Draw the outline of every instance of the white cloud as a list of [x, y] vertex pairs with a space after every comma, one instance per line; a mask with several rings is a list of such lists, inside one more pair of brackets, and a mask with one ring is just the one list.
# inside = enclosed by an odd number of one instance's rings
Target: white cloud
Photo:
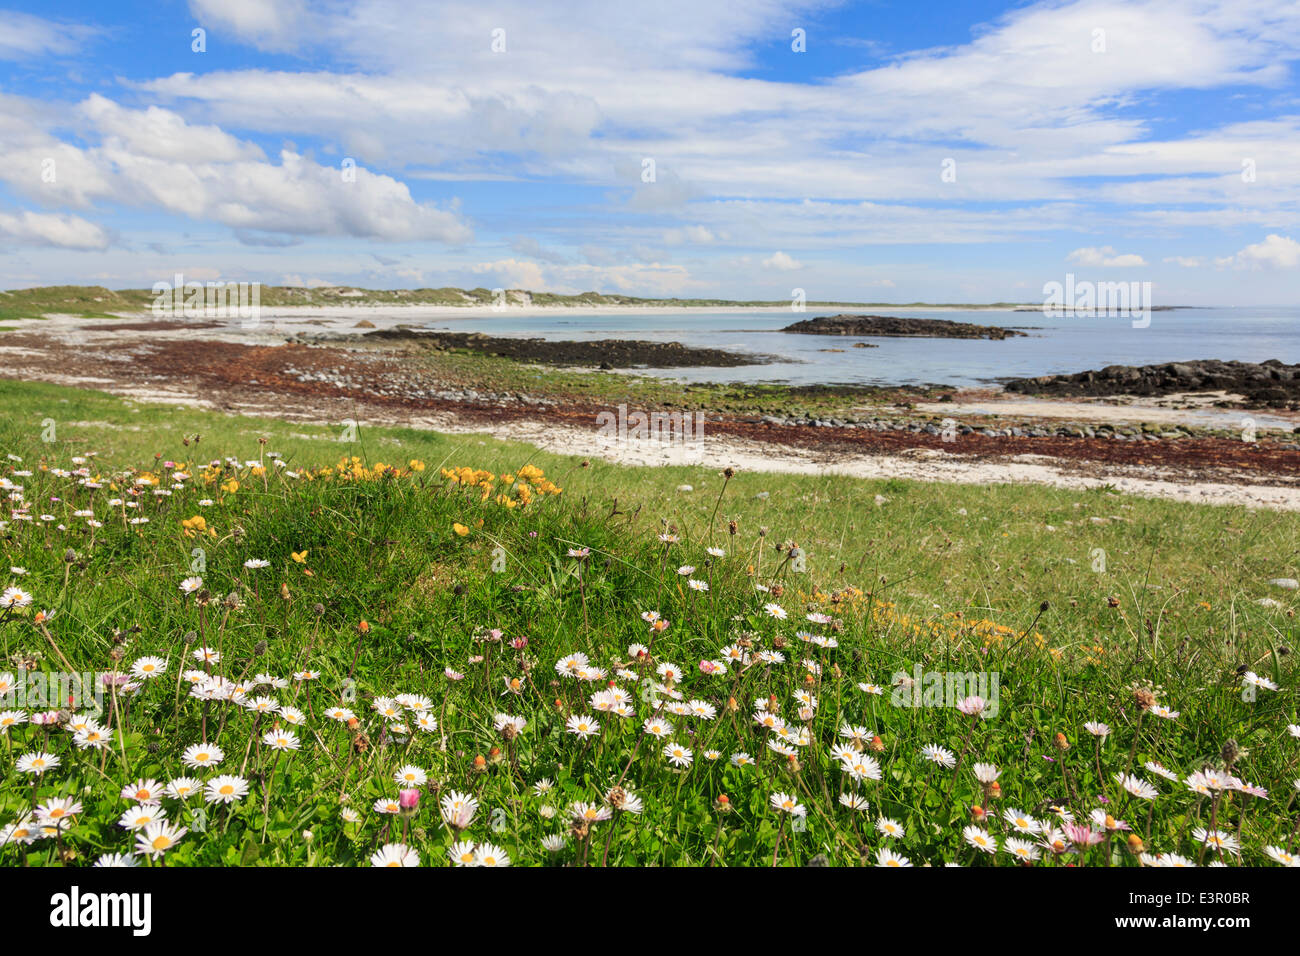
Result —
[[1103, 247], [1087, 247], [1076, 249], [1066, 257], [1066, 261], [1089, 267], [1105, 267], [1120, 268], [1146, 266], [1146, 261], [1138, 254], [1117, 254], [1115, 249], [1109, 245]]
[[313, 22], [308, 17], [304, 0], [190, 0], [189, 7], [197, 25], [207, 30], [228, 30], [237, 38], [263, 50], [281, 51], [295, 49]]
[[717, 238], [711, 230], [701, 225], [692, 225], [666, 230], [663, 234], [662, 240], [665, 244], [675, 246], [687, 243], [702, 244], [712, 243]]
[[1171, 256], [1173, 257], [1166, 257], [1162, 260], [1164, 263], [1173, 264], [1186, 268], [1196, 268], [1204, 265], [1206, 260], [1202, 257]]
[[[341, 168], [322, 165], [290, 149], [281, 150], [278, 164], [266, 160], [261, 151], [213, 126], [191, 125], [173, 112], [157, 108], [130, 110], [94, 95], [78, 108], [101, 138], [99, 144], [82, 148], [31, 131], [0, 139], [0, 178], [35, 201], [85, 208], [101, 201], [159, 208], [197, 220], [221, 223], [234, 229], [293, 235], [344, 236], [388, 241], [432, 240], [455, 244], [467, 242], [473, 234], [457, 210], [414, 201], [405, 183], [359, 166], [346, 178]], [[49, 184], [30, 174], [52, 157], [58, 175]]]
[[472, 272], [478, 275], [488, 275], [494, 278], [494, 287], [525, 289], [533, 291], [542, 291], [549, 290], [542, 266], [534, 262], [512, 259], [504, 259], [491, 262], [478, 263], [472, 266]]
[[108, 234], [99, 226], [79, 217], [67, 214], [51, 214], [26, 211], [16, 214], [0, 212], [0, 235], [11, 241], [33, 245], [86, 250], [105, 250], [110, 243]]
[[16, 60], [37, 56], [70, 54], [79, 49], [85, 41], [97, 32], [86, 25], [57, 23], [28, 14], [10, 10], [0, 10], [0, 60]]
[[796, 270], [803, 267], [801, 263], [782, 251], [777, 251], [771, 256], [761, 261], [762, 265], [766, 268], [784, 271]]
[[1292, 269], [1300, 267], [1300, 243], [1290, 238], [1275, 234], [1270, 234], [1261, 242], [1247, 246], [1233, 256], [1215, 260], [1221, 264], [1230, 264], [1243, 268]]

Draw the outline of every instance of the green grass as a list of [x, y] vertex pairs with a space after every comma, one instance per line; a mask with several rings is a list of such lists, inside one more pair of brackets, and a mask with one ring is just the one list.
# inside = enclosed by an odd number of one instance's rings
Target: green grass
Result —
[[[0, 622], [6, 669], [108, 670], [154, 654], [168, 660], [167, 674], [100, 715], [111, 734], [104, 750], [74, 749], [67, 733], [25, 724], [8, 732], [0, 762], [0, 824], [57, 795], [76, 796], [84, 810], [61, 839], [0, 846], [0, 864], [84, 863], [134, 842], [115, 821], [129, 805], [118, 792], [137, 778], [211, 777], [182, 767], [180, 751], [206, 737], [227, 753], [219, 771], [246, 777], [251, 792], [229, 809], [213, 805], [167, 858], [168, 864], [364, 864], [378, 845], [404, 839], [429, 864], [444, 864], [451, 840], [436, 801], [452, 790], [475, 794], [481, 806], [463, 839], [497, 844], [517, 863], [740, 865], [873, 862], [884, 845], [919, 863], [1012, 864], [1009, 854], [983, 855], [961, 839], [974, 804], [989, 806], [992, 836], [1006, 838], [1005, 807], [1048, 820], [1059, 805], [1081, 818], [1103, 803], [1158, 851], [1200, 858], [1193, 830], [1213, 823], [1242, 842], [1226, 863], [1267, 864], [1266, 845], [1295, 849], [1290, 817], [1300, 742], [1286, 733], [1295, 716], [1292, 597], [1266, 579], [1297, 576], [1300, 521], [1289, 515], [1024, 486], [978, 487], [742, 473], [725, 480], [720, 467], [635, 469], [553, 455], [485, 438], [363, 427], [346, 443], [339, 425], [307, 426], [144, 404], [58, 386], [0, 383], [0, 451], [37, 520], [8, 523], [4, 560], [29, 572], [4, 579], [34, 595], [34, 604]], [[258, 691], [308, 713], [297, 752], [278, 756], [259, 740], [271, 721], [230, 704], [176, 697], [177, 677], [198, 645], [220, 646], [225, 677], [319, 670], [320, 680]], [[978, 721], [947, 707], [894, 707], [891, 679], [922, 671], [998, 675], [997, 713]], [[653, 668], [666, 660], [681, 667], [680, 691], [717, 708], [714, 720], [672, 716], [674, 740], [695, 751], [690, 769], [677, 772], [639, 728], [651, 712]], [[444, 481], [441, 465], [515, 474], [528, 463], [564, 489], [512, 510]], [[558, 675], [556, 661], [580, 650], [631, 695], [635, 719], [597, 713], [602, 733], [584, 742], [564, 729], [568, 716], [593, 712], [588, 696], [605, 685]], [[1231, 772], [1271, 793], [1202, 798], [1143, 769], [1153, 759], [1181, 775], [1218, 767], [1228, 740], [1237, 742]], [[618, 781], [644, 800], [645, 810], [579, 830], [556, 855], [541, 848], [542, 836], [567, 833], [570, 802], [599, 800]], [[843, 722], [878, 734], [880, 779], [855, 785], [829, 752]], [[402, 693], [429, 696], [439, 731], [408, 737], [385, 730], [372, 699]], [[794, 763], [771, 750], [752, 717], [756, 699], [771, 697], [780, 716], [809, 734]], [[370, 804], [399, 792], [392, 773], [407, 762], [427, 770], [430, 785], [412, 819], [378, 815]], [[142, 473], [165, 475], [164, 462], [187, 463], [193, 477], [166, 497], [144, 487], [137, 510], [107, 504]], [[697, 666], [741, 639], [786, 658], [706, 677]], [[288, 478], [346, 457], [423, 471], [310, 481]], [[119, 488], [86, 489], [52, 471], [94, 451], [87, 467]], [[1067, 860], [1137, 866], [1120, 836]], [[1148, 682], [1179, 718], [1140, 717], [1130, 688]], [[41, 748], [62, 757], [62, 767], [36, 778], [15, 771], [17, 756]], [[1112, 775], [1130, 769], [1160, 788], [1153, 804], [1122, 793]], [[962, 756], [956, 772], [921, 761], [921, 746], [936, 743]], [[985, 795], [970, 768], [976, 760], [999, 766], [1001, 795]], [[1239, 669], [1250, 669], [1282, 686], [1244, 699]], [[807, 811], [803, 825], [768, 805], [773, 793], [790, 793]], [[508, 742], [492, 726], [497, 712], [525, 717], [523, 734]], [[163, 800], [171, 821], [193, 827], [194, 800]], [[323, 715], [343, 698], [362, 722], [355, 732]], [[802, 688], [819, 698], [815, 716], [802, 723], [791, 695]], [[242, 465], [272, 450], [288, 463], [261, 476]], [[199, 573], [212, 603], [183, 597], [177, 584]], [[241, 462], [205, 485], [200, 465], [229, 456]], [[890, 842], [872, 827], [881, 815], [903, 824], [907, 836]], [[201, 514], [216, 534], [186, 537], [180, 522]], [[654, 637], [640, 613], [654, 609], [672, 623]], [[801, 630], [835, 638], [838, 648], [818, 648], [795, 636]], [[1113, 731], [1099, 748], [1083, 722], [1104, 720]], [[837, 802], [840, 792], [861, 794], [870, 809], [853, 812]], [[630, 660], [632, 643], [651, 646], [650, 664]], [[739, 770], [727, 758], [742, 750], [758, 764]], [[478, 640], [487, 628], [501, 629], [505, 643]], [[763, 611], [769, 601], [789, 612], [782, 622]], [[809, 624], [807, 611], [828, 614], [834, 624]], [[804, 551], [803, 572], [790, 560], [790, 544]], [[34, 611], [53, 610], [46, 637]], [[89, 506], [102, 528], [71, 513]], [[341, 799], [361, 817], [345, 823]]]

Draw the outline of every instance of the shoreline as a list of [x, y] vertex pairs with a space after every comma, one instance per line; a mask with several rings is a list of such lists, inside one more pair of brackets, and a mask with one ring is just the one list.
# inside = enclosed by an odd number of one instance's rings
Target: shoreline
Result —
[[[246, 329], [211, 321], [105, 320], [66, 316], [18, 322], [20, 327], [0, 337], [0, 377], [95, 389], [143, 401], [203, 407], [241, 415], [319, 424], [346, 420], [507, 438], [558, 451], [635, 465], [728, 463], [751, 470], [978, 484], [1027, 482], [1072, 488], [1111, 487], [1123, 492], [1188, 501], [1300, 511], [1300, 454], [1292, 417], [1259, 415], [1260, 441], [1250, 444], [1231, 434], [1242, 414], [1234, 411], [1222, 432], [1188, 429], [1188, 418], [1211, 413], [1202, 403], [1176, 409], [1182, 396], [1118, 402], [1019, 398], [997, 390], [813, 389], [778, 387], [743, 392], [717, 385], [678, 385], [622, 373], [549, 369], [525, 362], [381, 345], [289, 344], [285, 328]], [[623, 404], [630, 409], [702, 410], [707, 416], [706, 436], [698, 442], [612, 441], [598, 431], [597, 414]], [[394, 326], [410, 319], [408, 309], [383, 310]], [[957, 423], [954, 436], [942, 435], [944, 420]]]

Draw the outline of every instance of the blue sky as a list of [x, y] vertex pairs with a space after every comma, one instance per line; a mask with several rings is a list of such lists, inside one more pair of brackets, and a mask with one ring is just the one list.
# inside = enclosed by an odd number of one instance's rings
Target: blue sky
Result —
[[[444, 285], [779, 299], [802, 287], [809, 298], [896, 301], [1041, 301], [1044, 283], [1078, 279], [1152, 281], [1156, 304], [1294, 304], [1300, 291], [1300, 90], [1300, 10], [1294, 3], [1194, 0], [1021, 3], [864, 3], [678, 0], [647, 4], [362, 0], [157, 0], [147, 3], [9, 3], [0, 10], [0, 288], [72, 282], [136, 288], [173, 277], [389, 288]], [[806, 51], [792, 50], [794, 30], [804, 31]]]

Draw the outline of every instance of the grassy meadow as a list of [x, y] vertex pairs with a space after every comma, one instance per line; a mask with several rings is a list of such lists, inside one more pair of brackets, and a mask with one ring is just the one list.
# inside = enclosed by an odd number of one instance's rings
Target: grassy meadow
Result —
[[[1298, 848], [1293, 813], [1300, 768], [1293, 647], [1296, 594], [1269, 581], [1300, 576], [1300, 517], [1023, 485], [989, 487], [726, 472], [724, 466], [643, 469], [588, 462], [484, 437], [227, 416], [45, 385], [1, 382], [0, 476], [9, 504], [0, 520], [3, 549], [0, 696], [0, 865], [809, 865], [1287, 865]], [[93, 672], [101, 700], [40, 699], [33, 674]]]

